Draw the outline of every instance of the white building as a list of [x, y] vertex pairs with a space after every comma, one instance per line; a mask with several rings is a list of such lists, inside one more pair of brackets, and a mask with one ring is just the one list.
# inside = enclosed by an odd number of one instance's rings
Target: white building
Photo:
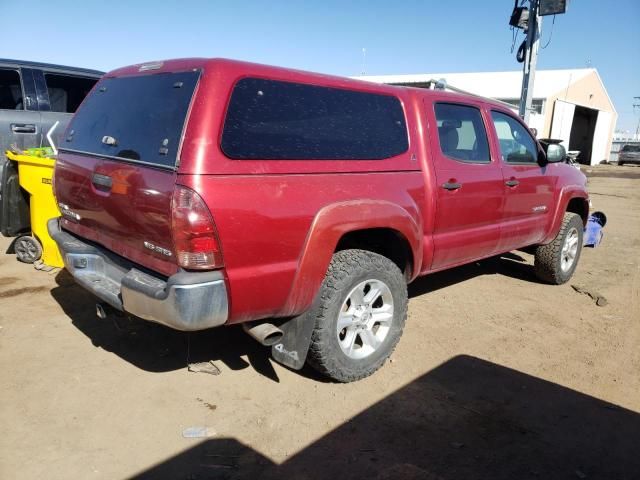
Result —
[[[567, 150], [580, 151], [579, 162], [587, 164], [597, 164], [609, 158], [617, 114], [596, 69], [581, 69], [553, 70], [537, 70], [535, 78], [532, 107], [529, 126], [536, 129], [538, 138], [559, 138]], [[513, 105], [516, 112], [520, 97], [522, 78], [522, 71], [506, 72], [452, 73], [401, 75], [363, 76], [354, 78], [380, 83], [426, 88], [433, 88], [438, 81], [443, 81], [448, 87], [481, 96], [499, 100]]]

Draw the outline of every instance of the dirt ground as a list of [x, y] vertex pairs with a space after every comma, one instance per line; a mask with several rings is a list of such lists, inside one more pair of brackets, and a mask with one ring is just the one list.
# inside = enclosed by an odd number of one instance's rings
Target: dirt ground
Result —
[[[569, 284], [557, 287], [535, 282], [531, 256], [520, 252], [424, 278], [412, 284], [408, 323], [402, 339], [390, 362], [371, 378], [349, 385], [328, 383], [308, 369], [296, 373], [270, 361], [268, 352], [235, 327], [187, 334], [139, 321], [116, 323], [95, 318], [95, 301], [62, 272], [49, 275], [17, 262], [12, 254], [0, 254], [0, 427], [0, 479], [242, 478], [367, 479], [640, 479], [640, 167], [599, 166], [589, 170], [593, 207], [608, 214], [604, 244], [584, 251], [576, 275]], [[217, 376], [187, 371], [187, 362], [213, 360], [222, 372]], [[210, 438], [183, 438], [187, 427], [208, 427]], [[605, 297], [608, 303], [600, 307], [587, 295], [575, 291], [572, 284]], [[11, 239], [0, 239], [4, 253]]]

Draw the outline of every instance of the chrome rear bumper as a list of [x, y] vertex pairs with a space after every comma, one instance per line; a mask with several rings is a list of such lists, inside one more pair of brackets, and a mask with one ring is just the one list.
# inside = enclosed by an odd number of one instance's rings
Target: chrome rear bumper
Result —
[[221, 271], [200, 272], [181, 272], [164, 279], [143, 271], [141, 267], [107, 250], [84, 241], [60, 228], [58, 218], [48, 221], [48, 230], [60, 249], [66, 268], [79, 284], [105, 302], [117, 309], [143, 319], [163, 324], [174, 329], [186, 331], [200, 330], [222, 325], [228, 320], [228, 298], [225, 282]]

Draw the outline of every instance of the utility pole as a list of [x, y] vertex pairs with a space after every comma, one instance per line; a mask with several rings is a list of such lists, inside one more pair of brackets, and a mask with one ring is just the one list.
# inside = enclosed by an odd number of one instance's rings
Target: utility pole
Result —
[[[635, 142], [636, 141], [640, 140], [640, 118], [639, 118], [634, 138]], [[640, 108], [640, 104], [635, 104], [634, 102], [633, 107], [634, 113], [636, 108]], [[640, 96], [633, 96], [634, 100], [640, 100]]]
[[528, 126], [531, 109], [533, 96], [533, 91], [541, 28], [542, 21], [539, 15], [539, 0], [530, 0], [530, 7], [525, 50], [525, 54], [523, 70], [523, 77], [520, 102], [519, 107], [519, 115]]

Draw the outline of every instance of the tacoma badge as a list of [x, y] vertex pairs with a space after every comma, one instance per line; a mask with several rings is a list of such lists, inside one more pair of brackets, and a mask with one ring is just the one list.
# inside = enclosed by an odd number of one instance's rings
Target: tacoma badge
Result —
[[150, 242], [146, 241], [144, 241], [144, 247], [148, 249], [157, 252], [166, 256], [171, 256], [172, 252], [169, 250], [156, 245]]

